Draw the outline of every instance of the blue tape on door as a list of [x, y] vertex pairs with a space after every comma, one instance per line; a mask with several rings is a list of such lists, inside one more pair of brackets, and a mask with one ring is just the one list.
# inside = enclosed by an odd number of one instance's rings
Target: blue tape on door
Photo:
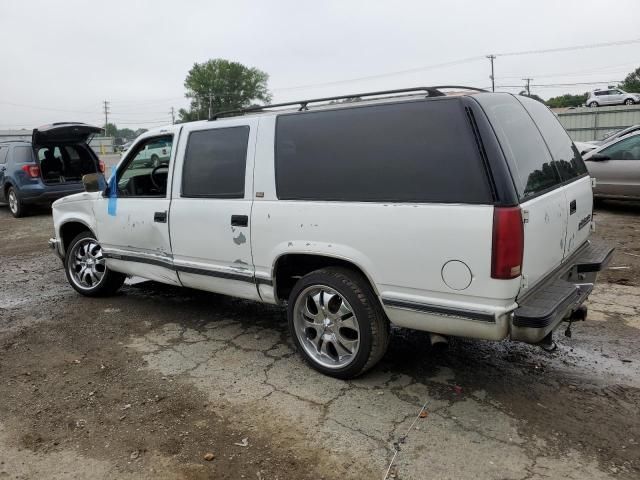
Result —
[[111, 177], [109, 181], [108, 200], [108, 214], [111, 216], [116, 216], [117, 206], [117, 200], [118, 186], [115, 173]]

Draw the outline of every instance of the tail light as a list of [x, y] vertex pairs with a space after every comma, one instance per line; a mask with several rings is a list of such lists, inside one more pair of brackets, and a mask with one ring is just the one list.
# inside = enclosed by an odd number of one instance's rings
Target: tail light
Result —
[[36, 178], [40, 177], [40, 169], [38, 165], [34, 164], [26, 164], [28, 165], [24, 165], [20, 168], [31, 178]]
[[105, 164], [102, 160], [99, 160], [98, 164], [98, 168], [100, 173], [105, 173], [106, 169]]
[[491, 277], [495, 279], [512, 279], [521, 276], [524, 245], [524, 231], [521, 210], [519, 207], [498, 207], [494, 208], [493, 229], [492, 258], [492, 270]]

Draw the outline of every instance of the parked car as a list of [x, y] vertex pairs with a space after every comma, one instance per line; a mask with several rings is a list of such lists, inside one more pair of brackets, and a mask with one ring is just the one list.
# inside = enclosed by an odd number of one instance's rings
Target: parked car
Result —
[[[552, 332], [564, 320], [583, 319], [587, 310], [581, 306], [592, 290], [598, 272], [608, 263], [612, 249], [589, 241], [592, 210], [591, 180], [576, 147], [549, 109], [536, 100], [504, 93], [474, 92], [447, 97], [436, 87], [388, 92], [392, 98], [364, 99], [354, 103], [326, 104], [327, 99], [246, 109], [205, 121], [173, 125], [144, 133], [120, 162], [105, 191], [98, 191], [97, 178], [87, 177], [87, 193], [54, 202], [55, 237], [49, 244], [62, 259], [69, 283], [83, 296], [114, 294], [128, 275], [285, 306], [292, 338], [303, 358], [314, 368], [334, 377], [351, 378], [368, 370], [382, 358], [389, 342], [390, 324], [430, 332], [433, 342], [449, 335], [552, 345]], [[162, 141], [172, 146], [169, 165], [148, 172], [133, 167], [148, 146]]]
[[609, 143], [623, 136], [629, 135], [629, 134], [640, 131], [640, 125], [633, 125], [633, 126], [623, 129], [612, 131], [605, 134], [602, 140], [595, 140], [587, 142], [588, 143], [597, 146], [601, 145], [605, 143]]
[[594, 107], [614, 105], [632, 105], [640, 103], [640, 94], [634, 93], [628, 93], [618, 88], [611, 88], [607, 89], [596, 89], [591, 92], [585, 104], [590, 107]]
[[104, 166], [87, 143], [90, 136], [101, 131], [101, 128], [79, 123], [56, 123], [33, 130], [32, 141], [18, 141], [0, 142], [0, 202], [8, 203], [10, 211], [14, 217], [22, 217], [31, 205], [40, 204], [49, 204], [62, 197], [85, 191], [82, 182], [83, 175], [100, 171], [104, 173]]
[[595, 178], [594, 194], [596, 197], [618, 199], [640, 200], [640, 131], [619, 138], [603, 145], [585, 155], [584, 159], [591, 176]]
[[157, 141], [149, 143], [137, 155], [133, 167], [140, 168], [148, 167], [155, 168], [164, 165], [168, 165], [171, 152], [171, 142], [168, 142], [162, 139], [158, 139]]

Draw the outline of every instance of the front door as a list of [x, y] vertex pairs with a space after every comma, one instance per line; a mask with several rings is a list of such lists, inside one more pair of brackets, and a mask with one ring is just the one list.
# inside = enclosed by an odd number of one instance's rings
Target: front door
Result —
[[200, 125], [183, 134], [186, 138], [181, 143], [179, 157], [184, 159], [182, 165], [177, 165], [174, 174], [171, 210], [171, 237], [174, 265], [184, 286], [251, 299], [259, 299], [254, 279], [250, 227], [252, 200], [253, 162], [257, 123], [257, 119], [243, 119], [233, 123], [226, 122], [224, 127], [216, 127], [215, 123]]
[[640, 197], [640, 133], [625, 138], [599, 151], [595, 161], [592, 157], [587, 159], [591, 176], [596, 178], [595, 194], [614, 196], [625, 196]]
[[179, 285], [179, 281], [173, 266], [169, 234], [170, 193], [169, 188], [170, 168], [173, 164], [150, 167], [140, 159], [146, 155], [148, 145], [163, 139], [170, 147], [175, 145], [181, 127], [171, 127], [161, 134], [143, 138], [136, 143], [111, 177], [106, 195], [98, 200], [93, 208], [97, 223], [97, 235], [106, 256], [109, 268], [121, 272], [167, 283]]

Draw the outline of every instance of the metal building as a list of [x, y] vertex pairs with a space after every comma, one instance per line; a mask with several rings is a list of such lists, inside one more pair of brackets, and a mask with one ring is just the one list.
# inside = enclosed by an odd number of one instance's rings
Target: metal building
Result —
[[586, 107], [582, 107], [571, 109], [553, 109], [559, 120], [574, 141], [583, 141], [600, 140], [604, 137], [606, 133], [626, 128], [630, 126], [640, 124], [640, 105], [626, 106], [613, 106], [592, 108]]

